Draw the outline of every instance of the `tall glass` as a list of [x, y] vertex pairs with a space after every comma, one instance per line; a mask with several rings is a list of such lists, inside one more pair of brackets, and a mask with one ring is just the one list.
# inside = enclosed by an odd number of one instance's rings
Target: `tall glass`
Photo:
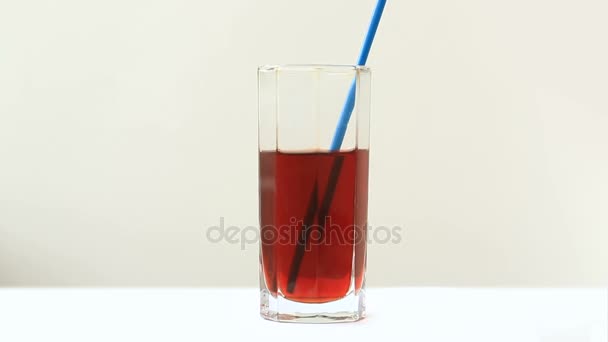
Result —
[[[258, 69], [259, 125], [259, 179], [261, 240], [260, 247], [260, 269], [261, 315], [268, 320], [298, 322], [318, 322], [355, 321], [365, 317], [365, 289], [370, 99], [371, 76], [369, 68], [358, 66], [309, 65], [262, 66]], [[354, 107], [340, 149], [330, 152], [330, 146], [353, 81], [355, 93]]]

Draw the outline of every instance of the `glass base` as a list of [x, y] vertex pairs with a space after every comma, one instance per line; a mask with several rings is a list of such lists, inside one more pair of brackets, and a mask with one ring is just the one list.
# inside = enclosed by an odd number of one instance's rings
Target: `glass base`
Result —
[[268, 290], [262, 289], [260, 295], [260, 313], [263, 318], [273, 321], [282, 322], [305, 323], [327, 323], [354, 322], [365, 318], [365, 292], [363, 289], [354, 295], [354, 291], [348, 294], [344, 298], [326, 303], [304, 303], [292, 301], [279, 295], [275, 297], [270, 294]]

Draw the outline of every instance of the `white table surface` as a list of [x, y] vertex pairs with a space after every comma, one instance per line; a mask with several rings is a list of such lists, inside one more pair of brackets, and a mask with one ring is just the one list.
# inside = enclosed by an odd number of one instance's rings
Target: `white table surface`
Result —
[[276, 323], [263, 320], [258, 314], [258, 291], [252, 289], [0, 289], [0, 341], [102, 341], [106, 342], [127, 341], [223, 341], [227, 340], [252, 341], [403, 341], [482, 341], [486, 342], [505, 341], [515, 342], [536, 341], [608, 342], [608, 292], [604, 289], [459, 289], [437, 288], [392, 288], [388, 289], [367, 289], [368, 317], [362, 322], [322, 325]]

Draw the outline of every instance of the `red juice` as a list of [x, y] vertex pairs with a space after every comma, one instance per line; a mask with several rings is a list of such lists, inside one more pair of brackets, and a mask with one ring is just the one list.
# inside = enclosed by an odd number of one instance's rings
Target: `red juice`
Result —
[[[351, 291], [359, 292], [363, 283], [366, 258], [367, 208], [368, 184], [368, 150], [355, 150], [346, 152], [285, 153], [276, 151], [259, 152], [261, 243], [261, 263], [266, 287], [273, 296], [281, 295], [292, 301], [308, 303], [319, 303], [333, 301], [344, 297]], [[338, 159], [342, 159], [335, 184], [330, 185], [329, 195], [325, 210], [321, 209], [328, 191], [332, 170]], [[311, 222], [304, 222], [312, 202], [315, 213]], [[298, 247], [301, 251], [301, 263], [294, 267]], [[310, 230], [306, 243], [298, 245], [306, 234], [306, 229]]]

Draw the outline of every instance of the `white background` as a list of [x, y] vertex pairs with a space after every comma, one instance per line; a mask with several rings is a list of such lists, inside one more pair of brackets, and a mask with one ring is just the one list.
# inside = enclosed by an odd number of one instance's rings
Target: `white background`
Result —
[[[226, 225], [253, 226], [257, 224], [257, 148], [256, 67], [263, 63], [354, 63], [375, 2], [371, 0], [250, 1], [138, 0], [82, 1], [78, 0], [0, 1], [0, 285], [103, 285], [257, 286], [257, 246], [208, 242], [204, 232], [224, 218]], [[604, 0], [461, 0], [389, 1], [370, 59], [373, 77], [369, 224], [404, 227], [401, 244], [370, 244], [368, 285], [589, 286], [608, 285], [608, 62], [608, 3]]]
[[6, 289], [0, 292], [0, 320], [3, 324], [0, 337], [4, 341], [92, 341], [201, 341], [216, 340], [231, 341], [288, 340], [293, 342], [322, 340], [369, 341], [399, 341], [442, 342], [446, 341], [469, 342], [606, 342], [608, 338], [608, 314], [606, 289], [512, 289], [374, 288], [367, 291], [368, 318], [356, 323], [346, 324], [281, 324], [264, 320], [259, 315], [259, 291], [255, 289], [137, 289]]

